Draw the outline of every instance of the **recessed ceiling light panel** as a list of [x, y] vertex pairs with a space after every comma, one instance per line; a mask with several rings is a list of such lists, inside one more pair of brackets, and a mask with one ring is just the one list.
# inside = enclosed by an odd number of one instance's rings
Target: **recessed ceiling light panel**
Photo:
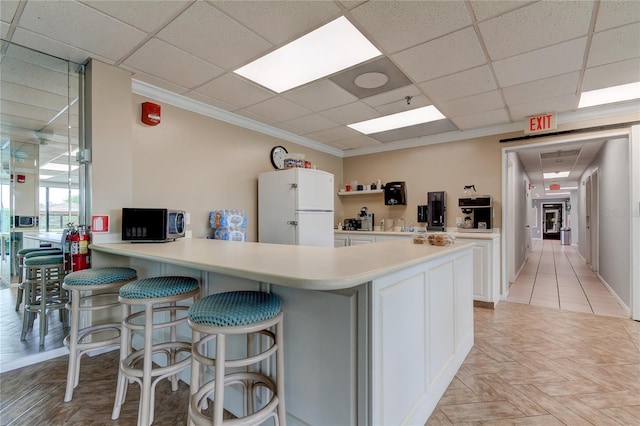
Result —
[[274, 51], [234, 71], [238, 74], [278, 93], [288, 90], [337, 72], [381, 55], [380, 51], [350, 23], [348, 19], [343, 16]]
[[563, 171], [561, 172], [555, 172], [543, 173], [544, 180], [545, 179], [564, 178], [569, 176], [570, 172], [568, 171]]
[[590, 91], [582, 93], [580, 99], [578, 108], [581, 108], [605, 104], [625, 101], [640, 98], [640, 82], [636, 82], [623, 85], [616, 86]]
[[414, 125], [444, 119], [445, 117], [434, 105], [418, 108], [411, 110], [385, 116], [347, 125], [351, 128], [364, 134], [371, 134]]

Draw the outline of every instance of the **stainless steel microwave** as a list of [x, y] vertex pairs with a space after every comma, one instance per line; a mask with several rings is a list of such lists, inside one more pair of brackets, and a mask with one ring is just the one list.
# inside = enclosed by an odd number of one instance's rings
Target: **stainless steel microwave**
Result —
[[37, 227], [39, 222], [39, 220], [38, 216], [14, 216], [14, 227]]
[[185, 212], [181, 210], [174, 210], [162, 208], [122, 208], [122, 240], [134, 242], [161, 242], [172, 241], [185, 236]]

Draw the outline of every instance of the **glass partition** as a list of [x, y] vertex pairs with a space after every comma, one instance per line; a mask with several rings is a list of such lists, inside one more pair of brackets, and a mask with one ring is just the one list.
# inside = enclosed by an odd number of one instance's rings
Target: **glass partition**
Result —
[[52, 232], [53, 239], [69, 221], [78, 224], [79, 208], [79, 182], [80, 166], [76, 158], [80, 142], [81, 104], [80, 100], [83, 66], [2, 41], [0, 69], [1, 123], [0, 158], [2, 165], [2, 173], [0, 177], [0, 230], [2, 234], [2, 258], [0, 275], [4, 285], [17, 282], [17, 272], [15, 254], [21, 247], [39, 245], [39, 240], [32, 237]]

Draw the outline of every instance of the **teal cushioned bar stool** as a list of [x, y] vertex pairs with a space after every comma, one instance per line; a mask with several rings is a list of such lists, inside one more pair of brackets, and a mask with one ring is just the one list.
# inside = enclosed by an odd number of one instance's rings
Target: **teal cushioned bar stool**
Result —
[[60, 318], [63, 322], [63, 326], [66, 327], [67, 317], [63, 309], [68, 299], [65, 291], [61, 285], [65, 275], [64, 264], [64, 259], [62, 255], [53, 255], [49, 256], [42, 256], [24, 257], [24, 289], [25, 303], [23, 317], [21, 340], [25, 340], [27, 331], [32, 328], [35, 317], [39, 314], [39, 328], [40, 346], [44, 345], [44, 339], [48, 332], [47, 315], [50, 311], [60, 310]]
[[[193, 304], [189, 311], [189, 325], [192, 330], [191, 383], [190, 387], [189, 420], [196, 425], [221, 425], [226, 424], [259, 425], [271, 417], [277, 425], [286, 425], [286, 416], [284, 395], [283, 322], [283, 315], [280, 298], [270, 293], [255, 291], [236, 291], [210, 295]], [[223, 420], [225, 387], [239, 383], [243, 389], [243, 416], [227, 421]], [[228, 359], [226, 338], [232, 335], [247, 335], [246, 357], [242, 358], [234, 357]], [[205, 366], [212, 366], [216, 369], [213, 379], [203, 384]], [[215, 340], [215, 358], [207, 356], [208, 343]], [[208, 416], [205, 412], [209, 399], [213, 399], [213, 417]], [[275, 356], [276, 375], [269, 374], [273, 356]], [[261, 388], [263, 399], [259, 405], [257, 395]], [[254, 339], [257, 335], [260, 339], [257, 345]]]
[[[178, 389], [178, 373], [190, 366], [191, 342], [179, 340], [177, 327], [182, 324], [186, 324], [188, 306], [175, 303], [192, 299], [193, 303], [199, 299], [200, 293], [199, 281], [193, 277], [171, 276], [163, 276], [136, 280], [123, 286], [119, 289], [119, 300], [122, 306], [122, 321], [119, 371], [112, 419], [118, 419], [124, 402], [129, 381], [136, 381], [141, 387], [137, 425], [149, 426], [153, 421], [155, 388], [160, 380], [167, 378], [171, 380], [173, 392]], [[135, 332], [141, 333], [144, 338], [143, 347], [137, 351], [132, 348], [132, 337]], [[164, 355], [164, 365], [153, 364], [159, 362], [158, 355]], [[142, 307], [141, 311], [131, 313], [133, 306]], [[163, 329], [169, 329], [168, 333], [153, 333]], [[161, 335], [168, 336], [168, 339], [160, 339]]]
[[[104, 312], [109, 316], [108, 311], [120, 306], [117, 300], [119, 288], [137, 278], [137, 273], [135, 269], [124, 267], [101, 267], [72, 272], [65, 276], [62, 287], [69, 292], [70, 301], [65, 305], [70, 314], [70, 332], [63, 342], [69, 348], [69, 358], [67, 380], [64, 402], [71, 401], [74, 389], [78, 386], [81, 358], [85, 353], [99, 349], [105, 349], [120, 346], [120, 321], [94, 322], [93, 313]], [[83, 320], [92, 323], [81, 328], [80, 325]], [[93, 318], [85, 318], [89, 314]], [[112, 312], [111, 317], [116, 314]]]
[[15, 310], [18, 311], [23, 300], [24, 286], [24, 275], [23, 271], [24, 265], [24, 260], [26, 256], [40, 256], [58, 254], [62, 254], [62, 250], [43, 247], [41, 248], [28, 248], [20, 249], [16, 254], [19, 286], [18, 287], [16, 299], [16, 305]]

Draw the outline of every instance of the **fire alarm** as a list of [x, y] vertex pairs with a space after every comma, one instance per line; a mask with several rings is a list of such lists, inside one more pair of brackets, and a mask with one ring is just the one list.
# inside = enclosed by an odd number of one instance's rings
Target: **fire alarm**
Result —
[[142, 105], [142, 116], [141, 121], [146, 124], [152, 126], [158, 125], [161, 120], [161, 106], [150, 102], [143, 102]]

